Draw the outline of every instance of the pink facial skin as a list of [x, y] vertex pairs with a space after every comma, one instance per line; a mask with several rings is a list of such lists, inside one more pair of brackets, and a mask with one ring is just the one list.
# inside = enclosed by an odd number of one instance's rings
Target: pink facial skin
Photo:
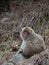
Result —
[[23, 38], [26, 39], [28, 38], [29, 32], [28, 31], [24, 31], [23, 34]]

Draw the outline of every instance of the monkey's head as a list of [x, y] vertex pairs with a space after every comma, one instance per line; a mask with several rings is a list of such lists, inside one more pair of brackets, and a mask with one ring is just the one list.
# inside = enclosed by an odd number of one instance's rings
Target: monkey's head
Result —
[[20, 35], [21, 39], [24, 40], [22, 39], [26, 40], [30, 34], [34, 34], [35, 33], [31, 27], [23, 27], [21, 32]]

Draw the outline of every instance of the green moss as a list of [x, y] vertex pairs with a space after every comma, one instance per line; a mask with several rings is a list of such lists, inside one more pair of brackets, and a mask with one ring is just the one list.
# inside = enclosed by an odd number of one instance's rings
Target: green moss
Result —
[[49, 35], [49, 29], [45, 29], [45, 35]]
[[1, 51], [0, 49], [0, 57], [4, 55], [4, 51]]
[[5, 51], [5, 50], [7, 46], [5, 45], [0, 45], [0, 50]]

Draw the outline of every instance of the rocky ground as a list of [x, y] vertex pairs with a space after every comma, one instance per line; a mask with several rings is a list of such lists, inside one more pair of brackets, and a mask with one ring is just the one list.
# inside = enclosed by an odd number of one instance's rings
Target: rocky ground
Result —
[[[4, 14], [4, 11], [1, 15], [0, 13], [0, 65], [5, 61], [11, 58], [11, 56], [12, 58], [14, 54], [15, 55], [21, 44], [20, 34], [21, 28], [25, 26], [29, 26], [33, 28], [35, 32], [39, 34], [43, 37], [47, 48], [49, 49], [49, 0], [41, 0], [37, 1], [31, 2], [31, 4], [27, 2], [21, 3], [19, 4], [22, 4], [20, 9], [20, 6], [16, 11], [13, 7], [12, 11], [13, 10], [12, 12], [5, 12]], [[23, 61], [19, 63], [18, 64], [18, 65], [22, 64], [20, 65], [49, 65], [49, 61], [48, 63], [49, 57], [49, 51], [45, 52], [45, 51], [40, 54], [35, 55], [29, 59], [25, 61]]]
[[45, 50], [45, 51], [39, 54], [35, 55], [28, 59], [21, 62], [16, 63], [16, 65], [49, 65], [49, 50]]

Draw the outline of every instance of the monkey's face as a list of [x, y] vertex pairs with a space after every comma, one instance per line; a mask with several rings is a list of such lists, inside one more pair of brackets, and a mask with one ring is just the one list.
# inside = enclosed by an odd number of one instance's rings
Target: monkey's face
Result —
[[25, 31], [23, 31], [22, 37], [26, 40], [30, 34], [26, 29]]

